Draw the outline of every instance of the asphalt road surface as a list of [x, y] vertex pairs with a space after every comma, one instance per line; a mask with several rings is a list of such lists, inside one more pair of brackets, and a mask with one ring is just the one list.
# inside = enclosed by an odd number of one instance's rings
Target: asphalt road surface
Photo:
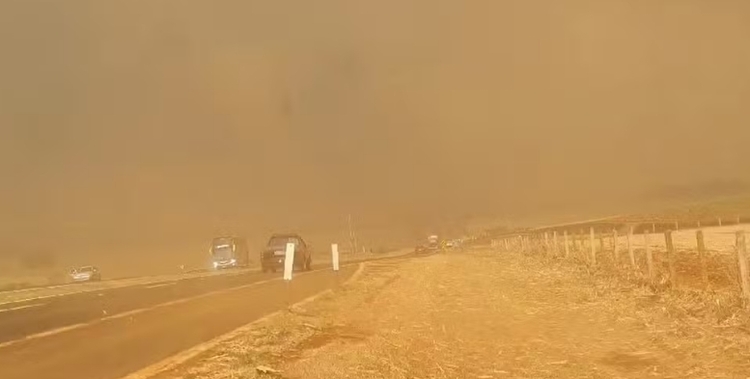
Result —
[[[123, 314], [129, 312], [137, 312], [162, 304], [178, 301], [219, 291], [269, 280], [280, 277], [281, 272], [264, 274], [257, 271], [238, 271], [234, 274], [230, 271], [225, 275], [216, 275], [188, 278], [157, 283], [150, 283], [75, 293], [60, 296], [50, 297], [0, 304], [0, 347], [9, 342], [57, 329], [69, 327]], [[320, 263], [312, 266], [313, 270], [324, 269], [330, 267], [330, 263]], [[388, 259], [391, 257], [377, 257], [369, 260]], [[349, 261], [353, 263], [363, 259]]]
[[72, 294], [58, 297], [11, 303], [0, 306], [0, 344], [43, 332], [99, 319], [108, 316], [150, 307], [167, 302], [191, 297], [223, 289], [230, 288], [279, 277], [254, 272], [237, 275], [226, 275], [150, 284]]
[[[297, 275], [289, 286], [275, 274], [250, 273], [238, 275], [205, 277], [172, 282], [99, 291], [3, 305], [0, 309], [0, 379], [117, 379], [201, 343], [209, 340], [300, 300], [334, 286], [337, 279], [329, 268]], [[356, 270], [356, 265], [342, 266], [338, 281], [347, 278]]]

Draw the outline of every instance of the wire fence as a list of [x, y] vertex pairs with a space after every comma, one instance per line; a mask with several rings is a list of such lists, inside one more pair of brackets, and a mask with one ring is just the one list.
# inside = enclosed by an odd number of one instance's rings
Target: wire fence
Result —
[[685, 230], [666, 230], [654, 233], [649, 229], [633, 225], [604, 230], [591, 227], [587, 229], [563, 228], [501, 237], [492, 240], [492, 248], [502, 251], [517, 251], [568, 260], [596, 269], [628, 270], [653, 285], [666, 287], [716, 291], [721, 290], [740, 291], [746, 304], [750, 305], [750, 263], [748, 259], [746, 235], [750, 234], [750, 224], [736, 224], [729, 226], [719, 226]]

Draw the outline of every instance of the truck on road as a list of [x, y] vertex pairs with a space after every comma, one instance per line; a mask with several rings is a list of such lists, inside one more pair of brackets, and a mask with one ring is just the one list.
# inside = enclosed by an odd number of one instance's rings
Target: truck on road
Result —
[[440, 250], [440, 246], [439, 239], [438, 235], [431, 235], [428, 237], [427, 246], [428, 250], [432, 252], [436, 252], [436, 251]]
[[211, 256], [212, 265], [215, 270], [221, 269], [243, 267], [249, 266], [249, 250], [246, 241], [242, 238], [231, 236], [213, 238], [209, 252]]

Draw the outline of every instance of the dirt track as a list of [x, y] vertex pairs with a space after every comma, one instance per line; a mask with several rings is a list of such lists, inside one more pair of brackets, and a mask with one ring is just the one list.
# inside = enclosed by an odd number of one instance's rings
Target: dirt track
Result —
[[435, 256], [399, 264], [369, 264], [362, 279], [352, 287], [267, 323], [248, 335], [231, 342], [176, 371], [163, 375], [164, 378], [250, 378], [258, 376], [256, 366], [263, 365], [278, 369], [285, 378], [734, 378], [746, 378], [750, 373], [750, 342], [746, 314], [728, 314], [720, 320], [683, 300], [691, 294], [660, 296], [609, 278], [591, 277], [571, 266], [513, 254], [476, 252]]

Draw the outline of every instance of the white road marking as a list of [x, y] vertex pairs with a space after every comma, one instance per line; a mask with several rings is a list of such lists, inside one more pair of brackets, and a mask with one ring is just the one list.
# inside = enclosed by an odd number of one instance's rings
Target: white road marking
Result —
[[27, 340], [40, 338], [58, 334], [71, 330], [77, 329], [87, 325], [88, 324], [82, 323], [78, 323], [80, 324], [75, 324], [55, 329], [34, 334], [25, 337], [24, 339]]
[[[151, 378], [161, 373], [171, 370], [205, 352], [215, 348], [224, 342], [229, 341], [249, 332], [253, 327], [282, 313], [285, 310], [280, 310], [271, 313], [225, 334], [217, 337], [207, 342], [195, 346], [147, 367], [126, 376], [120, 379], [146, 379]], [[327, 289], [289, 306], [289, 308], [295, 308], [311, 302], [334, 291], [331, 289]], [[359, 262], [357, 271], [343, 284], [346, 285], [358, 279], [364, 270], [366, 262]]]
[[91, 290], [86, 290], [74, 292], [70, 292], [57, 294], [52, 294], [39, 296], [31, 298], [28, 298], [20, 300], [15, 300], [4, 302], [0, 301], [0, 305], [10, 304], [23, 302], [40, 300], [53, 298], [90, 292], [101, 290], [102, 289], [89, 289]]
[[33, 304], [31, 305], [19, 306], [11, 308], [4, 309], [0, 309], [0, 313], [7, 312], [16, 311], [18, 310], [31, 308], [38, 307], [46, 305], [47, 304]]
[[150, 289], [168, 286], [173, 286], [177, 284], [176, 280], [175, 282], [160, 283], [144, 286], [146, 289]]
[[0, 344], [0, 349], [19, 343], [25, 341], [41, 338], [53, 335], [80, 328], [88, 324], [75, 324], [47, 331], [39, 333], [26, 336], [20, 339], [6, 342]]
[[[41, 287], [33, 287], [29, 288], [25, 288], [12, 290], [7, 292], [12, 294], [13, 293], [21, 293], [25, 292], [38, 291]], [[58, 285], [54, 285], [43, 287], [42, 288], [47, 289], [54, 289], [61, 288], [69, 286], [69, 284], [60, 284]]]
[[142, 309], [138, 309], [125, 312], [113, 315], [105, 316], [107, 317], [103, 317], [98, 321], [104, 321], [116, 319], [123, 318], [136, 315], [144, 312], [153, 308], [140, 308]]
[[202, 298], [247, 288], [268, 283], [274, 281], [280, 280], [280, 278], [274, 278], [276, 279], [265, 280], [241, 286], [209, 292], [191, 297], [174, 300], [159, 304], [150, 307], [133, 310], [101, 318], [99, 321], [103, 321], [127, 317], [164, 307], [176, 305], [184, 303]]
[[[79, 290], [68, 291], [64, 292], [36, 296], [32, 297], [0, 300], [0, 305], [10, 304], [45, 299], [74, 295], [93, 292], [141, 286], [151, 283], [156, 283], [156, 281], [136, 282], [131, 282], [140, 278], [128, 278], [102, 282], [97, 284], [97, 286], [92, 288], [80, 288], [82, 286], [86, 286], [92, 283], [73, 283], [69, 284], [30, 288], [0, 292], [0, 299], [6, 294], [11, 295], [29, 292], [35, 292], [59, 289], [64, 288], [71, 288], [79, 287]], [[175, 281], [177, 282], [185, 280], [200, 279], [217, 276], [234, 276], [257, 272], [257, 271], [249, 269], [234, 272], [218, 273], [212, 272], [204, 273], [194, 276], [179, 277]], [[140, 279], [148, 280], [150, 277], [144, 277]], [[102, 284], [111, 284], [111, 285], [102, 287]]]

